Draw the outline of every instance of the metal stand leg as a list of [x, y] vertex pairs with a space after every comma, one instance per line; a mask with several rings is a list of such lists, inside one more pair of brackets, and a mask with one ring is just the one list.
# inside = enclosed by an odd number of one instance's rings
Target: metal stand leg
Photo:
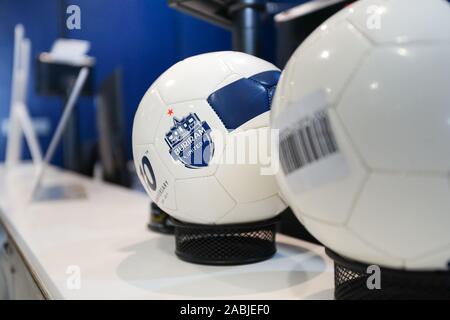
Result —
[[259, 0], [240, 0], [230, 8], [230, 12], [233, 17], [234, 26], [233, 27], [233, 50], [240, 51], [257, 56], [260, 54], [260, 35], [259, 33], [261, 21], [261, 13], [265, 11], [265, 5]]

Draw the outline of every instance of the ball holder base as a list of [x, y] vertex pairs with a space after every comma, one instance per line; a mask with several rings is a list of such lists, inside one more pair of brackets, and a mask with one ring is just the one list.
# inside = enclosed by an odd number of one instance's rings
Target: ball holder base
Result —
[[278, 218], [273, 219], [243, 224], [211, 225], [206, 225], [185, 223], [178, 220], [172, 219], [175, 226], [176, 254], [180, 259], [189, 262], [208, 265], [237, 265], [254, 263], [268, 259], [276, 253], [276, 245], [275, 240]]
[[161, 209], [154, 203], [151, 203], [150, 212], [150, 221], [148, 224], [148, 228], [152, 231], [165, 234], [174, 234], [174, 227], [172, 223], [169, 215]]
[[[338, 300], [396, 300], [405, 299], [409, 300], [426, 299], [450, 299], [450, 272], [446, 271], [427, 272], [425, 271], [412, 271], [398, 270], [380, 267], [379, 280], [374, 280], [375, 275], [373, 271], [369, 271], [368, 266], [370, 265], [353, 261], [345, 258], [326, 248], [327, 255], [334, 260], [335, 278], [335, 298]], [[373, 284], [372, 280], [379, 281], [380, 288], [378, 289], [368, 285], [368, 282]]]

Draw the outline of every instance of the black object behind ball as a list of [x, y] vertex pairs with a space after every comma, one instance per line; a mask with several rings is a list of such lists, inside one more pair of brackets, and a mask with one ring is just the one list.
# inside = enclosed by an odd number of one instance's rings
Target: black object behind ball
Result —
[[369, 289], [367, 282], [373, 273], [368, 272], [369, 265], [353, 261], [345, 258], [326, 248], [327, 255], [334, 260], [335, 278], [335, 298], [338, 300], [401, 300], [437, 300], [450, 299], [450, 272], [446, 271], [429, 272], [423, 271], [417, 272], [402, 270], [397, 270], [381, 267], [380, 270], [379, 289]]
[[149, 229], [155, 232], [157, 232], [165, 234], [174, 234], [174, 227], [172, 223], [169, 215], [155, 204], [156, 203], [151, 202], [150, 213], [150, 221], [148, 225]]
[[275, 241], [276, 229], [278, 218], [268, 220], [243, 224], [213, 225], [205, 225], [186, 223], [173, 219], [173, 224], [175, 225], [176, 255], [182, 260], [194, 263], [210, 265], [234, 265], [254, 263], [268, 259], [276, 253], [276, 245]]

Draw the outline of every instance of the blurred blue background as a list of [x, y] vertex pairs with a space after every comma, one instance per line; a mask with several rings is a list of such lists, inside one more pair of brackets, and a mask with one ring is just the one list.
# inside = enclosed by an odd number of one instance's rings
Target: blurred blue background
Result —
[[[38, 96], [35, 92], [34, 67], [36, 58], [40, 52], [49, 51], [54, 41], [61, 37], [82, 39], [90, 41], [91, 47], [89, 54], [96, 58], [95, 87], [117, 67], [121, 67], [123, 74], [123, 93], [128, 140], [131, 141], [132, 124], [134, 113], [142, 96], [154, 80], [165, 70], [176, 62], [186, 57], [205, 52], [231, 49], [231, 34], [227, 31], [178, 12], [168, 7], [166, 0], [78, 0], [69, 2], [58, 0], [0, 0], [0, 124], [4, 125], [4, 120], [9, 114], [13, 52], [14, 26], [20, 22], [24, 25], [27, 37], [32, 41], [32, 60], [27, 102], [32, 118], [46, 118], [50, 124], [48, 132], [39, 137], [42, 149], [46, 149], [62, 111], [62, 102], [61, 98]], [[94, 103], [91, 98], [81, 98], [77, 110], [80, 120], [80, 135], [81, 143], [95, 142], [97, 135]], [[81, 7], [81, 30], [68, 30], [65, 25], [68, 15], [64, 12], [69, 4], [75, 4]], [[266, 26], [263, 49], [265, 58], [272, 61], [274, 57], [273, 42], [273, 27]], [[4, 161], [6, 144], [5, 129], [0, 134], [0, 161]], [[52, 163], [62, 165], [61, 146]], [[24, 145], [24, 158], [30, 158], [28, 148]], [[131, 159], [131, 143], [127, 143], [128, 155]]]
[[[9, 114], [10, 92], [13, 55], [14, 26], [18, 23], [22, 23], [26, 31], [26, 35], [32, 42], [32, 66], [27, 100], [32, 118], [43, 117], [49, 119], [50, 131], [40, 138], [42, 148], [46, 149], [62, 110], [62, 102], [59, 98], [38, 96], [34, 90], [34, 60], [40, 52], [49, 51], [54, 41], [60, 37], [84, 39], [91, 41], [91, 49], [89, 53], [97, 59], [95, 74], [95, 82], [96, 86], [117, 67], [121, 67], [123, 72], [124, 94], [124, 103], [128, 137], [130, 139], [134, 113], [141, 98], [153, 81], [166, 69], [179, 60], [192, 55], [210, 51], [231, 49], [231, 34], [226, 31], [170, 9], [165, 0], [82, 0], [67, 2], [56, 0], [0, 0], [0, 123], [4, 124], [4, 120]], [[81, 98], [77, 111], [80, 117], [80, 137], [82, 143], [96, 140], [97, 135], [94, 105], [91, 98]], [[65, 26], [66, 15], [65, 10], [68, 4], [80, 5], [82, 30], [68, 30]], [[0, 161], [4, 161], [6, 138], [4, 130], [0, 135]], [[61, 166], [62, 154], [60, 149], [52, 162]], [[24, 146], [24, 157], [29, 157], [28, 149]], [[131, 146], [128, 142], [128, 153], [131, 158]]]

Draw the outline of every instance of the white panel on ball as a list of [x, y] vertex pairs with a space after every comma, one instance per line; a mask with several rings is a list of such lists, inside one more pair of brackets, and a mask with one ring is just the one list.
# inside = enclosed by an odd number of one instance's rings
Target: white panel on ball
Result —
[[[270, 128], [263, 128], [230, 133], [228, 142], [225, 147], [223, 155], [223, 164], [220, 165], [215, 175], [219, 181], [238, 203], [242, 203], [251, 202], [264, 199], [278, 193], [278, 188], [274, 175], [262, 175], [261, 168], [270, 168], [270, 150], [264, 151], [265, 147], [270, 144]], [[239, 157], [243, 157], [241, 164]]]
[[178, 202], [184, 205], [175, 212], [171, 212], [171, 215], [185, 222], [201, 223], [208, 224], [214, 224], [223, 216], [233, 208], [237, 204], [233, 199], [220, 184], [215, 177], [210, 177], [179, 180], [176, 181], [176, 193]]
[[214, 88], [212, 92], [214, 92], [221, 89], [222, 88], [232, 83], [241, 79], [242, 79], [242, 76], [234, 73], [227, 77], [222, 81]]
[[153, 143], [155, 136], [157, 127], [163, 114], [167, 108], [163, 101], [161, 99], [157, 90], [152, 86], [145, 94], [140, 103], [135, 115], [134, 120], [132, 137], [133, 145], [148, 144]]
[[[334, 26], [333, 30], [300, 52], [296, 52], [295, 58], [296, 62], [293, 66], [293, 70], [289, 79], [286, 79], [287, 85], [291, 90], [288, 96], [288, 103], [294, 103], [301, 99], [306, 95], [311, 94], [319, 90], [324, 90], [328, 95], [329, 102], [334, 103], [339, 97], [343, 89], [346, 85], [352, 74], [357, 68], [364, 55], [370, 48], [370, 44], [352, 25], [345, 21]], [[296, 55], [301, 53], [301, 58]], [[303, 80], [308, 78], [308, 82]]]
[[371, 55], [366, 59], [347, 89], [338, 107], [338, 112], [363, 158], [372, 169], [380, 169], [413, 172], [450, 172], [450, 95], [440, 94], [449, 90], [450, 76], [450, 45], [423, 45], [374, 49]]
[[355, 152], [334, 110], [330, 109], [328, 112], [333, 129], [340, 151], [344, 156], [348, 168], [348, 172], [343, 178], [335, 180], [303, 193], [295, 194], [295, 199], [301, 204], [302, 212], [307, 216], [312, 216], [316, 218], [336, 225], [343, 224], [349, 219], [352, 208], [362, 187], [368, 176], [368, 173]]
[[450, 41], [450, 21], [448, 18], [450, 14], [450, 4], [445, 0], [373, 0], [369, 1], [358, 1], [353, 7], [354, 13], [347, 18], [370, 39], [378, 44], [404, 44], [414, 42], [435, 42]]
[[450, 216], [450, 191], [448, 178], [446, 175], [436, 176], [418, 174], [413, 176], [397, 174], [381, 174], [373, 173], [369, 179], [356, 205], [349, 224], [350, 229], [377, 248], [381, 248], [392, 255], [407, 260], [417, 258], [442, 247], [450, 244], [449, 234]]
[[151, 195], [154, 202], [164, 210], [177, 210], [175, 191], [175, 180], [168, 170], [159, 158], [159, 157], [153, 145], [135, 145], [133, 149], [135, 166], [140, 180], [147, 192]]
[[403, 266], [403, 261], [396, 257], [390, 256], [384, 252], [377, 249], [372, 246], [367, 242], [363, 241], [351, 231], [344, 227], [336, 226], [317, 221], [303, 216], [303, 223], [312, 234], [327, 247], [333, 250], [339, 254], [353, 260], [356, 256], [359, 262], [374, 263], [374, 260], [379, 265], [399, 268]]
[[301, 50], [311, 45], [321, 38], [330, 34], [333, 33], [336, 25], [341, 24], [351, 15], [355, 12], [352, 6], [348, 6], [335, 14], [324, 22], [312, 33], [302, 42], [300, 46]]
[[261, 128], [268, 129], [268, 125], [270, 122], [270, 111], [267, 111], [257, 116], [246, 122], [239, 127], [239, 131], [241, 131], [253, 129], [257, 129]]
[[279, 195], [275, 195], [268, 198], [254, 202], [246, 203], [239, 203], [229, 212], [224, 216], [218, 220], [217, 224], [245, 223], [264, 220], [274, 218], [277, 214], [282, 212], [287, 207]]
[[235, 73], [247, 78], [255, 75], [256, 74], [261, 73], [265, 71], [278, 70], [274, 65], [266, 61], [247, 54], [242, 53], [238, 52], [234, 52], [231, 56], [228, 52], [223, 52], [220, 56], [227, 66]]
[[279, 81], [273, 100], [272, 105], [276, 105], [280, 108], [272, 108], [270, 114], [270, 120], [276, 119], [279, 115], [284, 109], [288, 103], [289, 99], [288, 94], [293, 90], [290, 90], [289, 82], [291, 81], [292, 75], [294, 71], [293, 65], [295, 64], [295, 53], [289, 60], [286, 65], [286, 66], [281, 75]]
[[161, 75], [156, 84], [164, 102], [168, 105], [176, 103], [198, 99], [206, 99], [222, 81], [233, 73], [230, 69], [221, 59], [217, 59], [218, 52], [212, 54], [195, 56], [184, 60], [171, 67], [168, 71]]

